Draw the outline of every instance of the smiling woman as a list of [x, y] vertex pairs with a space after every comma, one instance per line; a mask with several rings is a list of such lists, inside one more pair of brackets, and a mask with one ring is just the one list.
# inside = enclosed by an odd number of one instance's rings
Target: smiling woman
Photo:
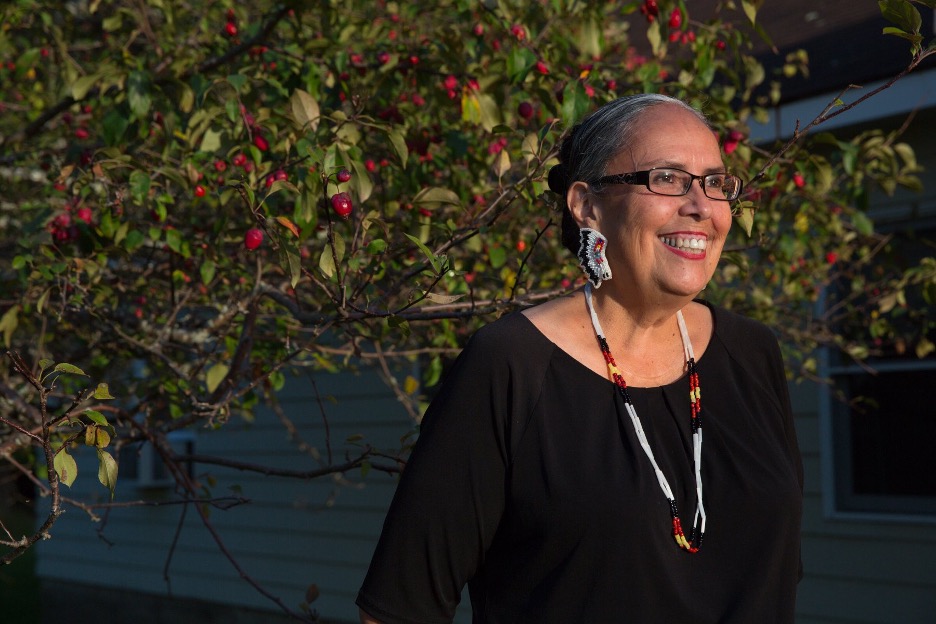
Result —
[[743, 182], [725, 170], [717, 142], [704, 116], [681, 101], [655, 94], [617, 99], [591, 115], [567, 135], [549, 185], [564, 200], [563, 241], [578, 258], [589, 282], [577, 292], [503, 318], [476, 333], [458, 360], [425, 416], [419, 439], [399, 485], [359, 600], [362, 622], [450, 622], [465, 583], [469, 589], [475, 622], [791, 622], [798, 579], [802, 470], [778, 344], [768, 328], [696, 299], [714, 273], [731, 223], [731, 202], [739, 196]]

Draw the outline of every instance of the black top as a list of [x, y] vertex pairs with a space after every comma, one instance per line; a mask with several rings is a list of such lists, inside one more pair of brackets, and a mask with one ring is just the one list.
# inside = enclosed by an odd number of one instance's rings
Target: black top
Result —
[[[796, 586], [800, 576], [800, 524], [803, 475], [777, 338], [763, 325], [714, 307], [715, 331], [698, 364], [703, 412], [702, 479], [708, 522], [700, 552], [691, 555], [675, 544], [667, 501], [641, 447], [616, 386], [552, 344], [522, 313], [511, 314], [477, 332], [456, 362], [426, 414], [417, 443], [398, 486], [357, 605], [386, 624], [450, 623], [464, 585], [468, 584], [475, 624], [537, 623], [793, 623]], [[671, 485], [688, 535], [696, 504], [691, 442], [689, 384], [686, 377], [659, 388], [628, 388], [660, 468]]]

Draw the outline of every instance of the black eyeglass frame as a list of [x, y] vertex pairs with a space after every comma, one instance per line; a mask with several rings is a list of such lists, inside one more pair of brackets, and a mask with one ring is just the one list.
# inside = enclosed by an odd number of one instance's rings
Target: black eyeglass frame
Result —
[[[683, 170], [672, 167], [658, 167], [647, 170], [604, 176], [593, 183], [597, 185], [608, 184], [618, 184], [643, 185], [652, 193], [664, 196], [685, 196], [691, 188], [693, 181], [698, 180], [705, 196], [716, 201], [735, 201], [740, 196], [744, 186], [744, 181], [736, 175], [727, 173], [717, 173], [701, 175], [695, 175]], [[690, 177], [682, 193], [661, 193], [650, 188], [650, 173], [660, 170], [680, 172]], [[713, 197], [707, 193], [706, 179], [714, 176], [729, 176], [739, 181], [736, 193], [733, 197]]]

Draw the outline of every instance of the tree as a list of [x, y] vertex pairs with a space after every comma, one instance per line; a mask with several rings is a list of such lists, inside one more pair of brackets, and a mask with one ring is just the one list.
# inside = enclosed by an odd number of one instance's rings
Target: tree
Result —
[[[872, 188], [920, 187], [913, 151], [897, 134], [871, 131], [848, 140], [810, 131], [855, 104], [838, 100], [784, 145], [755, 145], [748, 140], [750, 124], [779, 102], [784, 78], [807, 70], [807, 59], [793, 54], [775, 77], [752, 55], [751, 37], [770, 37], [756, 21], [757, 2], [723, 3], [714, 15], [694, 16], [683, 1], [608, 3], [439, 0], [435, 3], [259, 1], [246, 8], [229, 0], [208, 3], [20, 0], [6, 5], [0, 28], [0, 178], [4, 180], [0, 328], [12, 367], [0, 374], [0, 458], [54, 496], [50, 513], [36, 535], [1, 539], [8, 562], [51, 530], [62, 505], [61, 487], [77, 477], [70, 454], [91, 446], [101, 462], [100, 479], [112, 492], [118, 480], [113, 443], [151, 442], [177, 480], [180, 500], [204, 500], [202, 484], [187, 476], [165, 437], [172, 431], [211, 424], [217, 428], [275, 397], [289, 376], [300, 368], [326, 372], [376, 362], [417, 424], [430, 389], [467, 334], [499, 314], [567, 292], [579, 285], [578, 271], [558, 244], [558, 214], [544, 182], [558, 142], [575, 121], [604, 101], [630, 92], [659, 91], [685, 98], [712, 117], [729, 166], [749, 181], [729, 250], [706, 297], [777, 327], [798, 375], [815, 375], [814, 349], [830, 345], [860, 359], [899, 342], [923, 357], [933, 350], [931, 320], [899, 304], [911, 295], [936, 300], [936, 260], [868, 275], [886, 241], [863, 211]], [[909, 72], [934, 52], [921, 41], [918, 1], [884, 0], [881, 11], [894, 25], [885, 32], [910, 41]], [[399, 469], [408, 448], [375, 450], [365, 442], [341, 461], [326, 457], [314, 474]], [[802, 314], [834, 283], [839, 301], [824, 318]], [[396, 379], [394, 360], [421, 359], [424, 377]], [[201, 463], [236, 462], [237, 458], [201, 458]], [[862, 331], [873, 312], [872, 336]]]

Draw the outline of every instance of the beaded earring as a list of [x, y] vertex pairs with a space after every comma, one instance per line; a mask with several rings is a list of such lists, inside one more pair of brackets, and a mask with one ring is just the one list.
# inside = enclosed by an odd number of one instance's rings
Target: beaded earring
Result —
[[577, 255], [580, 261], [580, 266], [585, 273], [588, 280], [596, 289], [600, 287], [601, 283], [612, 278], [611, 271], [605, 253], [607, 240], [599, 231], [589, 228], [581, 228], [579, 232], [580, 236], [580, 242]]

